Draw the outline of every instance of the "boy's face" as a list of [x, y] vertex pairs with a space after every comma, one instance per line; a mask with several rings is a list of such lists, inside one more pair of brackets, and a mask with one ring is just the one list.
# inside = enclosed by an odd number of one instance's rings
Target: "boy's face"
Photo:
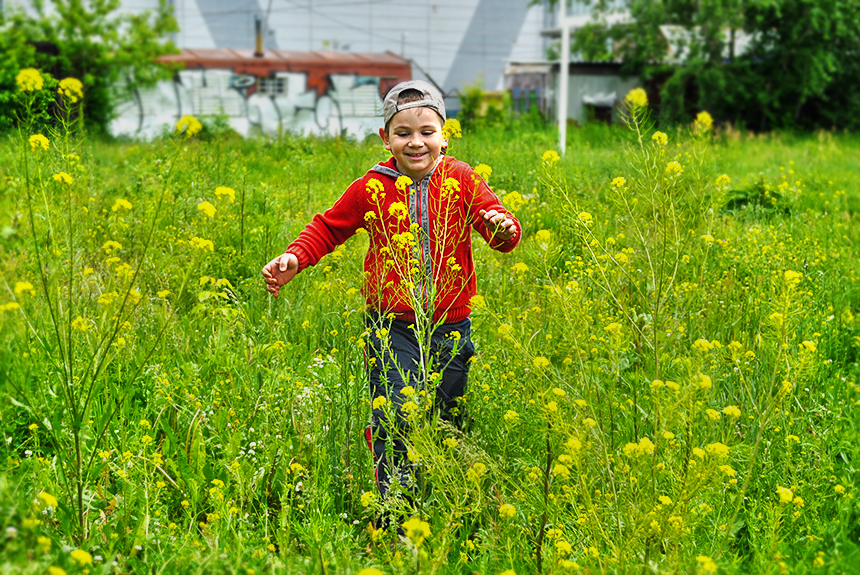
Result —
[[442, 122], [440, 116], [432, 109], [425, 107], [416, 107], [400, 111], [393, 116], [387, 131], [383, 128], [379, 131], [386, 148], [391, 152], [395, 159], [399, 171], [418, 182], [431, 171], [443, 147], [447, 146], [447, 139], [442, 136]]

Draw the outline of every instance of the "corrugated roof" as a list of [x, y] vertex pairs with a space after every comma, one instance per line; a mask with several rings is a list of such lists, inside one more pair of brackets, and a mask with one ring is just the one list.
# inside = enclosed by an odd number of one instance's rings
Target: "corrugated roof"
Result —
[[330, 88], [329, 74], [353, 74], [379, 77], [381, 94], [395, 83], [411, 79], [411, 62], [391, 52], [377, 53], [354, 53], [319, 51], [302, 52], [279, 50], [265, 50], [262, 56], [255, 56], [254, 51], [249, 49], [184, 49], [178, 54], [160, 57], [158, 61], [166, 63], [183, 63], [186, 69], [230, 69], [239, 74], [268, 77], [277, 72], [290, 72], [307, 73], [308, 86], [316, 89], [320, 95]]

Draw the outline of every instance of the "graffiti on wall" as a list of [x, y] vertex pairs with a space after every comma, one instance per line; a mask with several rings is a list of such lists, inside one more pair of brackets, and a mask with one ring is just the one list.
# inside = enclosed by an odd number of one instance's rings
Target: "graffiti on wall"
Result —
[[323, 95], [307, 87], [307, 74], [303, 72], [278, 72], [267, 78], [238, 74], [228, 69], [196, 69], [180, 71], [172, 81], [164, 81], [151, 88], [127, 90], [128, 95], [117, 108], [117, 115], [109, 127], [112, 134], [150, 139], [158, 135], [167, 126], [171, 127], [183, 115], [205, 116], [218, 115], [224, 117], [233, 129], [244, 136], [257, 133], [273, 136], [289, 133], [304, 134], [352, 135], [361, 138], [378, 131], [381, 120], [380, 77], [349, 74], [333, 74], [329, 76], [330, 87]]

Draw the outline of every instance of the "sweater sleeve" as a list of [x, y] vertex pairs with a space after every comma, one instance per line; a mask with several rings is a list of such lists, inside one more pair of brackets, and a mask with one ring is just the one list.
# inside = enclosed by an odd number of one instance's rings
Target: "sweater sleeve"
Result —
[[359, 179], [352, 183], [334, 205], [322, 214], [317, 214], [306, 226], [296, 239], [286, 248], [285, 252], [293, 253], [297, 257], [299, 265], [299, 271], [318, 263], [320, 259], [355, 234], [358, 229], [364, 225], [364, 204], [361, 200], [364, 190], [363, 180]]
[[[479, 176], [474, 171], [470, 166], [464, 163], [465, 167], [461, 180], [464, 184], [464, 188], [470, 191], [464, 195], [469, 222], [476, 231], [485, 239], [492, 249], [507, 253], [514, 249], [519, 243], [522, 236], [522, 228], [518, 219], [505, 208], [497, 194], [493, 192], [486, 182]], [[479, 215], [481, 210], [489, 211], [494, 210], [505, 214], [513, 220], [516, 230], [512, 238], [507, 241], [503, 241], [493, 238], [493, 230], [488, 229], [483, 218]]]

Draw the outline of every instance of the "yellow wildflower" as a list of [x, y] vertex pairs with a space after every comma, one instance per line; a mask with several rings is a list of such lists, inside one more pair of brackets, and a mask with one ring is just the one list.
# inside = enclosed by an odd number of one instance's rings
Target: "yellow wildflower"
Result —
[[16, 296], [28, 291], [31, 295], [35, 295], [34, 287], [32, 283], [28, 281], [24, 281], [22, 282], [16, 282], [14, 286], [14, 292]]
[[542, 356], [538, 356], [533, 359], [533, 364], [536, 368], [540, 369], [544, 369], [550, 366], [551, 364], [550, 360]]
[[85, 551], [80, 549], [75, 550], [71, 551], [70, 555], [75, 562], [82, 566], [92, 564], [92, 558], [91, 554]]
[[552, 150], [546, 150], [543, 154], [541, 159], [544, 164], [552, 165], [560, 160], [560, 156], [556, 151]]
[[457, 119], [453, 118], [449, 118], [444, 122], [442, 130], [444, 138], [448, 139], [453, 137], [454, 138], [462, 138], [462, 129], [460, 123]]
[[59, 172], [51, 177], [56, 181], [60, 183], [64, 183], [68, 185], [71, 185], [73, 181], [70, 175], [64, 172]]
[[406, 535], [416, 546], [420, 546], [423, 541], [431, 534], [429, 523], [423, 521], [416, 517], [414, 517], [403, 523], [402, 526]]
[[503, 518], [509, 519], [514, 517], [516, 513], [516, 509], [514, 505], [507, 503], [503, 503], [499, 508], [499, 515]]
[[629, 107], [634, 109], [648, 106], [648, 99], [645, 90], [641, 88], [634, 88], [625, 96], [625, 101]]
[[49, 146], [49, 141], [46, 137], [41, 134], [37, 134], [30, 136], [29, 141], [31, 151], [35, 151], [40, 148], [43, 150], [48, 150]]
[[193, 137], [201, 131], [203, 127], [201, 123], [193, 116], [189, 115], [183, 115], [175, 125], [177, 131], [185, 133], [186, 137]]
[[708, 556], [700, 555], [696, 557], [696, 559], [702, 572], [707, 573], [716, 573], [717, 569], [716, 563]]
[[660, 131], [656, 131], [652, 136], [652, 140], [656, 142], [659, 146], [665, 146], [668, 141], [668, 135]]
[[120, 209], [124, 209], [128, 210], [132, 209], [132, 204], [128, 200], [124, 199], [118, 198], [112, 207], [112, 211], [116, 212], [120, 210]]
[[588, 212], [582, 212], [578, 214], [578, 217], [579, 221], [586, 225], [592, 223], [593, 219], [592, 220], [592, 215]]
[[221, 199], [222, 196], [227, 196], [227, 197], [231, 203], [235, 201], [235, 192], [232, 188], [221, 186], [215, 188], [215, 194], [218, 199]]
[[780, 503], [784, 504], [789, 503], [793, 500], [794, 496], [792, 491], [788, 488], [781, 486], [777, 486], [776, 491], [779, 497]]
[[736, 419], [741, 416], [741, 411], [736, 405], [731, 405], [726, 407], [721, 412], [725, 414]]
[[216, 212], [216, 209], [214, 205], [207, 201], [202, 201], [198, 206], [198, 210], [205, 214], [208, 218], [213, 218]]
[[56, 508], [58, 505], [58, 500], [52, 495], [44, 491], [39, 493], [38, 498], [42, 500], [46, 507], [51, 507]]
[[665, 173], [671, 177], [675, 177], [679, 176], [684, 172], [683, 168], [680, 163], [676, 161], [673, 161], [668, 163], [665, 169]]
[[475, 174], [477, 174], [482, 180], [487, 181], [490, 176], [492, 172], [492, 168], [487, 165], [482, 163], [477, 165], [474, 169]]
[[70, 77], [60, 81], [57, 93], [69, 99], [71, 103], [76, 103], [78, 100], [83, 98], [83, 85], [80, 80]]
[[44, 81], [39, 71], [33, 68], [24, 68], [16, 76], [16, 83], [18, 86], [20, 92], [42, 90]]
[[620, 176], [615, 178], [611, 181], [611, 186], [619, 190], [625, 187], [627, 183], [626, 178]]
[[694, 132], [698, 134], [707, 132], [712, 128], [713, 124], [713, 119], [707, 111], [703, 111], [698, 113], [694, 122]]

